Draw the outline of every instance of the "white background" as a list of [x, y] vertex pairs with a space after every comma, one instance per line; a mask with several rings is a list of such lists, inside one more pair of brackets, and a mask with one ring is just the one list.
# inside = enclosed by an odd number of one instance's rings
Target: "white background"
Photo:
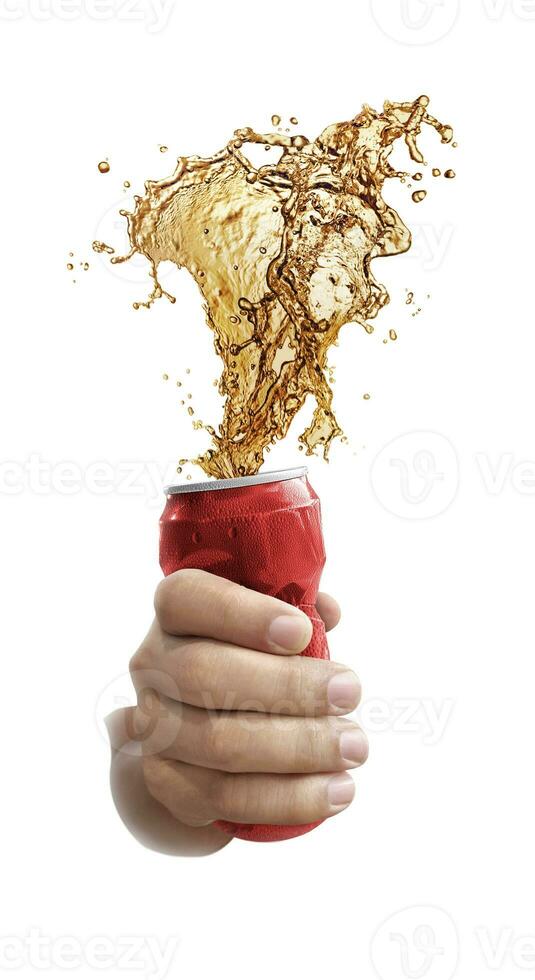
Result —
[[[161, 12], [157, 3], [7, 0], [0, 4], [0, 61], [3, 91], [1, 448], [2, 654], [2, 969], [24, 975], [65, 975], [64, 940], [71, 939], [73, 976], [154, 976], [153, 942], [168, 951], [172, 977], [358, 977], [364, 980], [522, 978], [535, 970], [533, 900], [533, 604], [535, 503], [532, 160], [534, 4], [510, 0], [379, 0], [325, 4], [180, 3]], [[430, 165], [455, 166], [457, 181], [427, 179], [428, 199], [416, 207], [407, 188], [392, 181], [384, 192], [416, 235], [413, 253], [375, 263], [375, 272], [393, 296], [371, 335], [347, 325], [332, 361], [338, 365], [335, 407], [351, 443], [334, 449], [330, 465], [312, 460], [312, 481], [322, 499], [328, 559], [323, 585], [339, 598], [346, 615], [331, 644], [333, 657], [356, 668], [365, 684], [361, 718], [371, 737], [370, 761], [358, 776], [355, 805], [307, 837], [276, 846], [236, 842], [208, 859], [171, 859], [143, 849], [123, 828], [108, 794], [108, 749], [97, 719], [129, 689], [122, 676], [150, 620], [153, 589], [158, 581], [157, 524], [163, 501], [158, 490], [178, 460], [206, 444], [178, 407], [174, 382], [189, 366], [195, 402], [208, 421], [217, 421], [216, 361], [196, 290], [184, 272], [165, 279], [179, 300], [136, 313], [130, 304], [148, 291], [142, 266], [112, 270], [90, 250], [93, 237], [125, 244], [119, 208], [130, 201], [122, 185], [169, 174], [178, 153], [211, 154], [242, 124], [267, 129], [271, 113], [299, 117], [299, 131], [314, 137], [326, 124], [353, 117], [364, 103], [414, 99], [423, 91], [431, 96], [431, 112], [455, 127], [458, 149], [445, 148], [431, 135], [424, 141]], [[273, 467], [299, 462], [296, 427], [270, 458]], [[131, 936], [140, 936], [137, 969], [117, 961]], [[92, 463], [107, 463], [108, 485], [96, 493]], [[97, 966], [90, 937], [105, 938], [108, 952]], [[403, 300], [408, 287], [424, 310], [414, 319]], [[128, 491], [123, 472], [137, 462], [140, 476]], [[112, 170], [103, 177], [95, 165], [107, 156]], [[400, 334], [397, 343], [381, 344], [391, 327]], [[76, 285], [65, 267], [73, 250]]]

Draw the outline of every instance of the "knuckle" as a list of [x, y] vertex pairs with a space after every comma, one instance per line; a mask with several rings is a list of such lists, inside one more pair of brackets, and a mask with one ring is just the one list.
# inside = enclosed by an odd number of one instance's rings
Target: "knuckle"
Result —
[[318, 778], [313, 776], [306, 776], [295, 779], [289, 789], [287, 797], [288, 821], [292, 823], [297, 823], [313, 821], [321, 818], [327, 815], [327, 804], [321, 802], [318, 792]]
[[279, 666], [278, 689], [291, 707], [293, 713], [297, 714], [307, 700], [307, 689], [306, 670], [303, 669], [303, 659], [299, 655], [294, 657], [282, 658]]
[[129, 663], [129, 671], [132, 676], [135, 676], [138, 672], [143, 671], [149, 668], [151, 664], [152, 654], [152, 649], [146, 641], [143, 642], [131, 657]]
[[172, 623], [177, 605], [184, 600], [188, 592], [199, 585], [199, 580], [205, 574], [196, 569], [181, 569], [161, 580], [156, 589], [154, 599], [154, 606], [157, 618], [160, 624], [164, 629]]
[[246, 815], [246, 809], [243, 789], [245, 781], [238, 779], [235, 775], [227, 773], [218, 773], [210, 785], [210, 802], [215, 811], [220, 818], [231, 819], [241, 821]]
[[209, 717], [203, 739], [203, 754], [211, 767], [229, 772], [237, 771], [239, 765], [238, 740], [227, 719], [219, 717]]
[[326, 738], [325, 726], [322, 720], [311, 718], [299, 725], [294, 744], [294, 762], [295, 770], [301, 772], [316, 771], [318, 760], [322, 757]]
[[234, 624], [247, 614], [247, 610], [244, 607], [247, 593], [244, 587], [226, 582], [222, 580], [222, 584], [219, 590], [218, 603], [218, 613], [220, 617], [222, 629], [225, 634], [229, 635]]
[[163, 766], [160, 759], [156, 756], [143, 756], [141, 761], [144, 781], [147, 789], [151, 796], [161, 803], [166, 796], [166, 788], [168, 779], [165, 766]]
[[301, 779], [295, 782], [289, 791], [285, 802], [286, 818], [289, 824], [297, 824], [309, 818], [310, 807], [307, 807], [307, 792], [305, 789], [305, 781]]
[[214, 686], [214, 681], [220, 668], [220, 661], [209, 643], [204, 640], [193, 640], [186, 641], [179, 652], [177, 660], [177, 679], [180, 689], [184, 694], [194, 693], [196, 700], [200, 699], [203, 703], [208, 700], [209, 694]]
[[171, 576], [162, 580], [158, 585], [155, 592], [154, 601], [154, 606], [156, 617], [165, 630], [165, 624], [168, 622], [174, 600], [174, 591]]

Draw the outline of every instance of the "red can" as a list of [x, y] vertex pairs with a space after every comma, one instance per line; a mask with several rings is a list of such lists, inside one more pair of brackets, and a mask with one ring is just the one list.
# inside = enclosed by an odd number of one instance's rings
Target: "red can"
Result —
[[[255, 476], [166, 487], [167, 502], [160, 521], [160, 563], [164, 576], [183, 568], [202, 569], [297, 606], [309, 616], [313, 625], [313, 638], [302, 656], [329, 659], [324, 625], [315, 608], [320, 577], [325, 561], [325, 555], [321, 523], [320, 501], [307, 479], [307, 468], [303, 467], [279, 472], [262, 473]], [[296, 826], [237, 824], [219, 820], [217, 825], [234, 836], [251, 841], [278, 841], [299, 836], [311, 830], [321, 822]]]

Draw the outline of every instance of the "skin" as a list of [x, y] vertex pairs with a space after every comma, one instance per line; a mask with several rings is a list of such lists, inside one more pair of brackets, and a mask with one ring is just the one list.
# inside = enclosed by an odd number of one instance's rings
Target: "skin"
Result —
[[[137, 696], [137, 705], [114, 712], [107, 720], [112, 750], [111, 785], [116, 808], [127, 827], [142, 844], [159, 852], [176, 855], [201, 855], [216, 852], [232, 840], [213, 823], [219, 819], [245, 823], [303, 824], [335, 816], [351, 803], [355, 786], [347, 771], [359, 767], [368, 757], [367, 739], [358, 725], [345, 716], [358, 706], [361, 688], [357, 676], [341, 663], [299, 657], [310, 641], [312, 627], [306, 615], [289, 605], [205, 572], [188, 569], [174, 573], [160, 583], [155, 594], [155, 618], [148, 634], [130, 661], [130, 671]], [[316, 607], [328, 630], [334, 629], [341, 615], [335, 599], [320, 593]]]

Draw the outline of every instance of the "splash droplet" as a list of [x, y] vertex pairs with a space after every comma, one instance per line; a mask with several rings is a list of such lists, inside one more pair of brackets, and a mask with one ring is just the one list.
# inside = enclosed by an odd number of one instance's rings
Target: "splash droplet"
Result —
[[423, 190], [415, 191], [412, 195], [412, 200], [416, 203], [421, 203], [425, 199], [427, 195], [427, 191]]
[[114, 254], [114, 248], [101, 241], [93, 241], [92, 246], [93, 250], [97, 253], [103, 253], [105, 252], [109, 254]]
[[110, 165], [108, 161], [107, 160], [103, 160], [98, 163], [98, 169], [100, 173], [104, 174], [109, 172], [110, 170]]

